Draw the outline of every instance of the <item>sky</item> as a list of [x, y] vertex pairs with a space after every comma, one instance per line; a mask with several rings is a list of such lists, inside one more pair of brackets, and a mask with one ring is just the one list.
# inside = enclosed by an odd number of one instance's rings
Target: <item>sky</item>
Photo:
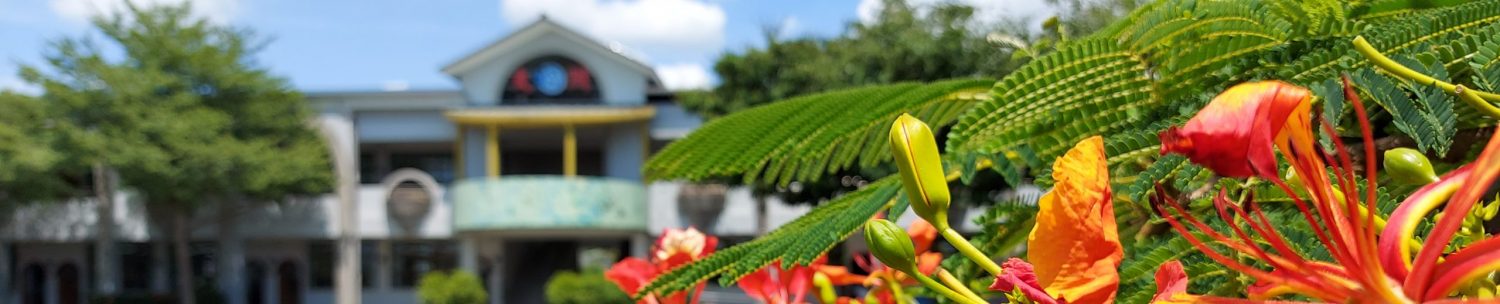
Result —
[[[304, 91], [456, 89], [457, 83], [438, 69], [544, 16], [652, 65], [668, 89], [707, 88], [718, 82], [711, 69], [714, 60], [725, 52], [739, 52], [763, 44], [762, 31], [768, 26], [778, 28], [782, 37], [838, 36], [850, 22], [869, 22], [880, 8], [880, 0], [133, 0], [137, 4], [193, 2], [195, 13], [216, 23], [249, 28], [269, 42], [254, 60]], [[89, 17], [123, 10], [125, 0], [0, 0], [0, 89], [36, 92], [37, 88], [20, 81], [17, 72], [22, 65], [40, 65], [49, 43], [64, 37], [103, 38], [88, 25]], [[915, 3], [959, 1], [976, 6], [980, 21], [998, 20], [1006, 16], [1039, 16], [1052, 12], [1041, 0], [912, 0]]]

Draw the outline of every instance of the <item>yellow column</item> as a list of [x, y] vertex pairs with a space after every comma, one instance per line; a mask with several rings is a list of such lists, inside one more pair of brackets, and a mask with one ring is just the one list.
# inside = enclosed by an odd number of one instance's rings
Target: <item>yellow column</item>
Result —
[[577, 147], [576, 130], [572, 124], [564, 124], [564, 176], [577, 176]]
[[458, 181], [464, 178], [464, 168], [465, 168], [463, 155], [464, 149], [464, 145], [463, 140], [465, 136], [465, 126], [461, 124], [455, 124], [456, 133], [453, 142], [454, 144], [453, 149], [454, 169], [453, 167], [454, 176], [453, 181]]
[[487, 126], [486, 151], [486, 172], [488, 177], [498, 177], [500, 173], [500, 161], [499, 132], [498, 125], [491, 124]]

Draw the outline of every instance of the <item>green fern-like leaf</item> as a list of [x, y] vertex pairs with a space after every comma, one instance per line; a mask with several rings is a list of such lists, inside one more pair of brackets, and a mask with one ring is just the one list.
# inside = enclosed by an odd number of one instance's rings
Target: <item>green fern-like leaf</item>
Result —
[[927, 84], [907, 83], [860, 88], [799, 97], [735, 113], [712, 121], [690, 135], [667, 146], [644, 166], [646, 177], [653, 180], [668, 179], [700, 180], [713, 177], [740, 176], [746, 184], [786, 184], [792, 181], [814, 180], [828, 173], [856, 166], [871, 167], [890, 160], [886, 137], [890, 122], [901, 113], [909, 113], [936, 128], [949, 124], [974, 103], [988, 97], [984, 90], [994, 81], [979, 79], [961, 79]]
[[698, 261], [679, 267], [659, 276], [636, 293], [638, 297], [651, 293], [666, 294], [687, 289], [717, 275], [722, 285], [731, 285], [739, 279], [778, 260], [787, 265], [806, 265], [852, 234], [857, 228], [894, 199], [900, 190], [899, 177], [891, 176], [872, 183], [864, 188], [842, 196], [815, 208], [808, 213], [754, 240], [721, 250]]

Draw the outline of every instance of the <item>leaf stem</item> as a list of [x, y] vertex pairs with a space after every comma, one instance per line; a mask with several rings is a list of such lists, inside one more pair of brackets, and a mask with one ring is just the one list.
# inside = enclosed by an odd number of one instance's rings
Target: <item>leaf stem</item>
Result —
[[992, 275], [999, 276], [1003, 272], [1000, 266], [990, 259], [989, 256], [977, 249], [955, 230], [951, 228], [941, 229], [941, 235], [963, 255], [983, 268]]
[[1490, 117], [1500, 118], [1500, 108], [1496, 108], [1491, 102], [1500, 102], [1500, 95], [1469, 89], [1461, 89], [1462, 86], [1439, 80], [1406, 67], [1392, 60], [1379, 52], [1360, 35], [1353, 40], [1354, 49], [1375, 65], [1388, 73], [1401, 78], [1419, 83], [1437, 87], [1447, 92], [1458, 96], [1471, 106]]
[[918, 273], [911, 274], [915, 279], [929, 289], [956, 302], [968, 304], [983, 304], [985, 302], [972, 299], [952, 290], [940, 283], [925, 275]]
[[945, 269], [939, 268], [937, 274], [939, 281], [943, 283], [957, 292], [972, 300], [983, 302], [985, 302], [985, 300], [966, 286], [966, 285], [955, 277]]

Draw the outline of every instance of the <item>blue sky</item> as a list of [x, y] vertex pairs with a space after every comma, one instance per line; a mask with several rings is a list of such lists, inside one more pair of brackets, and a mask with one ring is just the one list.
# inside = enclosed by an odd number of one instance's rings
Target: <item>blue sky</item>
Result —
[[[310, 91], [343, 90], [454, 89], [454, 81], [439, 72], [440, 67], [544, 15], [604, 42], [616, 45], [653, 66], [669, 88], [693, 88], [710, 86], [716, 81], [710, 69], [714, 59], [724, 52], [737, 52], [760, 43], [763, 26], [779, 26], [785, 35], [833, 36], [842, 31], [847, 23], [869, 18], [878, 8], [878, 0], [799, 1], [795, 0], [434, 0], [426, 1], [374, 0], [193, 0], [197, 13], [216, 22], [251, 28], [271, 41], [256, 59], [275, 74], [289, 78], [297, 88]], [[0, 89], [36, 90], [22, 83], [15, 74], [21, 64], [39, 65], [50, 40], [93, 34], [86, 21], [90, 16], [119, 9], [125, 0], [0, 0]], [[980, 8], [981, 19], [995, 19], [1008, 15], [1034, 15], [1048, 12], [1040, 0], [963, 0]], [[186, 0], [133, 0], [137, 3], [172, 3]]]

